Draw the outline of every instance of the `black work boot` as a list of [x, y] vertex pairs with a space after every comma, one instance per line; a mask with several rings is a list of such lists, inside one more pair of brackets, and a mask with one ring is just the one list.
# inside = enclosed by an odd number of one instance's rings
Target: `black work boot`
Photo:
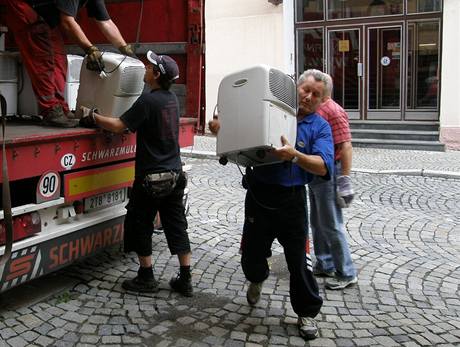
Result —
[[56, 127], [67, 128], [72, 128], [77, 127], [79, 123], [79, 119], [72, 119], [67, 116], [63, 109], [61, 105], [56, 105], [44, 116], [42, 121], [43, 125]]
[[154, 279], [153, 272], [152, 268], [139, 268], [138, 273], [136, 277], [132, 279], [126, 280], [122, 283], [122, 287], [126, 290], [138, 292], [151, 293], [155, 293], [159, 291], [159, 283]]
[[184, 275], [181, 275], [180, 273], [176, 275], [178, 276], [172, 278], [169, 283], [173, 291], [177, 292], [186, 297], [192, 297], [193, 295], [193, 291], [190, 273], [188, 276]]

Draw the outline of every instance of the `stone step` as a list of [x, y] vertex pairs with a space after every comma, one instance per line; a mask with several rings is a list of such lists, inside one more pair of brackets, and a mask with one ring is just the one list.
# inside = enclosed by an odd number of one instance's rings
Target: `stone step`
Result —
[[367, 138], [372, 139], [402, 140], [431, 141], [439, 141], [439, 131], [424, 131], [402, 130], [392, 130], [370, 129], [351, 129], [352, 137], [354, 139], [363, 139]]
[[351, 129], [361, 129], [400, 130], [425, 131], [439, 131], [439, 122], [433, 121], [379, 121], [365, 120], [367, 121], [359, 120], [349, 120]]
[[428, 151], [445, 151], [445, 145], [437, 141], [431, 141], [409, 140], [394, 140], [365, 138], [365, 139], [356, 138], [352, 140], [353, 146], [358, 147], [384, 148], [393, 149], [419, 150]]

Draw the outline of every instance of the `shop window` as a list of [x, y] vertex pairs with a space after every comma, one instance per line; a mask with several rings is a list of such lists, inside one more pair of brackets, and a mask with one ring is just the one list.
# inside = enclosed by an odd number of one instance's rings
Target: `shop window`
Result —
[[328, 19], [338, 19], [376, 16], [399, 15], [403, 13], [403, 4], [404, 0], [350, 0], [346, 1], [342, 0], [328, 0]]
[[411, 14], [414, 13], [433, 12], [437, 12], [441, 11], [442, 0], [407, 0], [407, 12]]
[[313, 29], [308, 29], [302, 30], [298, 32], [298, 73], [299, 75], [308, 69], [317, 69], [323, 71], [324, 67], [323, 62], [323, 28], [315, 28]]
[[439, 82], [439, 23], [437, 22], [413, 22], [408, 24], [408, 31], [407, 84], [407, 109], [418, 109], [423, 108], [434, 109], [438, 108]]
[[307, 21], [324, 20], [324, 0], [296, 0], [297, 16], [297, 22]]

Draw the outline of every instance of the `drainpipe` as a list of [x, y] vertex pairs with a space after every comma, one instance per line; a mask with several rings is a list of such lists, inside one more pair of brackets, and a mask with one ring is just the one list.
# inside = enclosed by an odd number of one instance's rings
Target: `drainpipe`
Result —
[[294, 20], [294, 0], [283, 0], [283, 38], [284, 44], [283, 48], [284, 64], [284, 71], [291, 76], [295, 76], [295, 43]]

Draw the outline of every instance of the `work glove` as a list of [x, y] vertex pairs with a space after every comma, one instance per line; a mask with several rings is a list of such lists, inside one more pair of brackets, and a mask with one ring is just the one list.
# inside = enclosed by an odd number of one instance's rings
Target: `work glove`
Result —
[[132, 57], [137, 59], [137, 57], [131, 45], [130, 44], [126, 44], [128, 45], [122, 46], [118, 48], [121, 54]]
[[208, 126], [212, 134], [217, 135], [220, 129], [220, 123], [219, 119], [215, 116], [213, 119], [208, 122]]
[[344, 176], [339, 176], [337, 177], [336, 186], [336, 200], [338, 205], [342, 208], [346, 208], [350, 206], [352, 201], [354, 197], [354, 192], [351, 181], [351, 178], [348, 176], [342, 175]]
[[77, 110], [76, 114], [80, 119], [79, 124], [81, 127], [90, 128], [96, 128], [97, 126], [94, 114], [98, 110], [94, 108], [88, 108], [84, 106], [80, 106], [79, 110]]
[[102, 58], [102, 54], [96, 46], [90, 46], [90, 47], [86, 49], [87, 59], [87, 61], [86, 66], [88, 70], [90, 70], [98, 72], [102, 72], [104, 68], [104, 63]]

